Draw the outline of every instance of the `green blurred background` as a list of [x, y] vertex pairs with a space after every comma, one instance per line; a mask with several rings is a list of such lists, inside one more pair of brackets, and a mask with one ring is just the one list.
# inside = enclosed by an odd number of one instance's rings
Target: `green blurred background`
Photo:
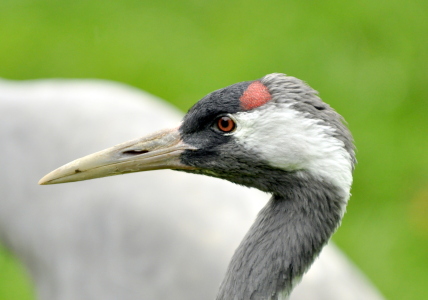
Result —
[[[192, 0], [183, 1], [105, 0], [0, 0], [0, 77], [19, 80], [38, 78], [102, 78], [128, 83], [168, 100], [184, 111], [200, 98], [213, 90], [241, 81], [255, 79], [272, 72], [283, 72], [303, 79], [320, 92], [321, 97], [339, 111], [347, 120], [356, 140], [359, 164], [356, 170], [352, 197], [341, 228], [333, 239], [369, 277], [388, 299], [428, 299], [428, 88], [428, 0], [357, 1], [252, 1], [214, 1]], [[8, 251], [0, 248], [0, 299], [34, 299], [32, 286], [23, 269]]]

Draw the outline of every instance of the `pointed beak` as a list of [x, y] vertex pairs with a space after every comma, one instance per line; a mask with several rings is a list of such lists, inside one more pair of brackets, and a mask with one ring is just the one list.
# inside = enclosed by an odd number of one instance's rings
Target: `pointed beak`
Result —
[[165, 169], [188, 170], [194, 169], [194, 167], [187, 166], [180, 161], [180, 155], [186, 150], [196, 150], [196, 148], [183, 142], [181, 139], [178, 129], [170, 129], [157, 132], [145, 137], [120, 144], [115, 146], [73, 161], [53, 171], [42, 178], [39, 182], [40, 185], [63, 183], [85, 180], [128, 173], [152, 170]]

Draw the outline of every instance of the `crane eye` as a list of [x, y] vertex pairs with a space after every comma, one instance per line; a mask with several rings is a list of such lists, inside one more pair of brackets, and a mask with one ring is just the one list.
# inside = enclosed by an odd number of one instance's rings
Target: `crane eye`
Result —
[[217, 119], [217, 123], [216, 124], [218, 129], [223, 132], [227, 133], [231, 132], [236, 128], [236, 124], [235, 123], [230, 117], [226, 116], [222, 116]]

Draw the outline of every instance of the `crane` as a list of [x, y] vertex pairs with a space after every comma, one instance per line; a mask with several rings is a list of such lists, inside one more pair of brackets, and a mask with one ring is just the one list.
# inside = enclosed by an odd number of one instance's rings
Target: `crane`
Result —
[[259, 213], [254, 223], [235, 252], [230, 263], [216, 298], [217, 300], [238, 299], [287, 299], [293, 288], [310, 266], [341, 222], [350, 194], [352, 174], [356, 161], [352, 136], [342, 121], [341, 116], [319, 98], [314, 90], [299, 79], [275, 72], [257, 80], [241, 82], [213, 92], [204, 97], [191, 108], [179, 126], [126, 142], [71, 162], [43, 177], [38, 184], [52, 184], [77, 181], [141, 171], [171, 169], [221, 178], [248, 187], [252, 187], [271, 194], [271, 199]]
[[[0, 164], [2, 168], [0, 184], [0, 241], [22, 261], [34, 282], [39, 299], [194, 299], [213, 298], [235, 247], [266, 198], [264, 194], [211, 178], [169, 171], [136, 174], [119, 178], [106, 178], [102, 181], [53, 186], [49, 190], [35, 187], [34, 182], [41, 173], [78, 155], [146, 133], [149, 126], [159, 128], [171, 126], [179, 120], [180, 114], [158, 99], [141, 91], [115, 83], [93, 80], [40, 80], [21, 82], [0, 80], [0, 136], [3, 142], [0, 148]], [[383, 299], [353, 265], [331, 243], [323, 251], [301, 283], [294, 291], [290, 299]], [[168, 188], [164, 188], [164, 181], [168, 182]]]

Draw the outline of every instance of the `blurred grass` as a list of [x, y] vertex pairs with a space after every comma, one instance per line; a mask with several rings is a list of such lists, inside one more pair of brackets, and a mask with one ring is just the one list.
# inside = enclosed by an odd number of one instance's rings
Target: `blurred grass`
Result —
[[[125, 82], [164, 98], [186, 111], [199, 98], [211, 91], [239, 81], [255, 79], [272, 72], [283, 72], [303, 79], [320, 92], [323, 99], [337, 109], [347, 120], [356, 140], [359, 164], [356, 170], [352, 197], [343, 224], [334, 239], [371, 279], [388, 299], [428, 299], [428, 127], [428, 17], [428, 1], [409, 0], [344, 2], [336, 0], [327, 2], [270, 0], [266, 1], [213, 1], [191, 0], [184, 1], [40, 0], [0, 0], [0, 78], [23, 79], [60, 77], [71, 78], [102, 78]], [[0, 299], [32, 299], [32, 289], [18, 266], [5, 251], [0, 251]]]
[[34, 299], [34, 293], [33, 288], [30, 284], [29, 279], [24, 269], [17, 260], [13, 257], [11, 253], [2, 248], [0, 244], [0, 299], [5, 300], [15, 300]]

